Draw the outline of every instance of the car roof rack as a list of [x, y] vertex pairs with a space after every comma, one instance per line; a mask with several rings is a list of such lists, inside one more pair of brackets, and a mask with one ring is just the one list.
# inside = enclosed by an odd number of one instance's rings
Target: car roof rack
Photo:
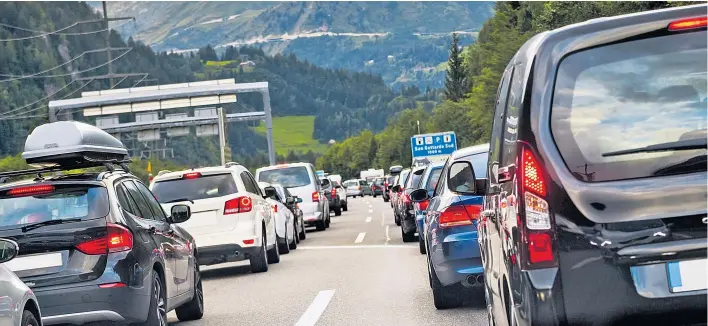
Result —
[[171, 173], [173, 171], [167, 170], [162, 170], [158, 172], [157, 176], [159, 176], [163, 175], [167, 173]]
[[233, 166], [240, 166], [241, 164], [237, 162], [227, 162], [225, 165], [226, 168], [229, 168]]
[[22, 156], [29, 165], [37, 168], [0, 173], [0, 180], [4, 183], [11, 177], [35, 174], [41, 179], [43, 173], [57, 172], [76, 169], [97, 167], [104, 166], [108, 172], [114, 172], [117, 165], [125, 172], [130, 172], [127, 163], [131, 162], [126, 148], [120, 141], [104, 131], [94, 126], [76, 121], [60, 121], [52, 123], [44, 124], [35, 128], [27, 138]]

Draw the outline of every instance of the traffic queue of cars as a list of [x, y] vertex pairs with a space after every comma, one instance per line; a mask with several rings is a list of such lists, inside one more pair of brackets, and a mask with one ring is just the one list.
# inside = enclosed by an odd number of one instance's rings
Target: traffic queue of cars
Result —
[[592, 20], [536, 35], [517, 52], [503, 74], [496, 97], [490, 143], [456, 150], [444, 163], [404, 169], [389, 192], [397, 224], [401, 225], [404, 241], [411, 240], [410, 213], [415, 216], [421, 254], [425, 254], [435, 307], [441, 309], [459, 306], [466, 298], [484, 296], [490, 325], [626, 325], [630, 324], [677, 325], [706, 324], [707, 264], [706, 154], [707, 64], [706, 4]]

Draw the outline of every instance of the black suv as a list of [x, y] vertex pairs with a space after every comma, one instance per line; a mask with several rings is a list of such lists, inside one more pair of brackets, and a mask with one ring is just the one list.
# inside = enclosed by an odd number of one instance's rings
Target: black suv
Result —
[[706, 323], [706, 131], [706, 5], [700, 5], [593, 20], [536, 35], [521, 48], [508, 65], [499, 86], [493, 122], [488, 171], [489, 180], [479, 229], [490, 324], [504, 325], [625, 325], [639, 323], [655, 325]]
[[324, 177], [320, 177], [320, 184], [325, 195], [328, 200], [329, 204], [329, 209], [335, 212], [335, 216], [341, 216], [342, 212], [342, 204], [337, 193], [337, 189], [332, 181], [328, 178]]
[[[193, 238], [176, 224], [190, 219], [189, 206], [179, 205], [172, 208], [171, 216], [166, 215], [154, 196], [142, 182], [126, 171], [128, 167], [117, 168], [113, 164], [122, 160], [106, 159], [105, 153], [83, 153], [74, 156], [66, 153], [51, 158], [55, 167], [0, 173], [0, 180], [30, 176], [29, 180], [6, 183], [0, 182], [0, 237], [13, 240], [19, 244], [20, 251], [12, 265], [13, 272], [35, 292], [45, 324], [101, 322], [113, 321], [135, 323], [142, 325], [166, 325], [168, 311], [175, 309], [179, 320], [201, 319], [204, 309], [201, 280], [196, 258], [197, 250]], [[59, 152], [67, 148], [87, 148], [93, 151], [100, 147], [119, 150], [114, 138], [95, 127], [74, 122], [57, 122], [37, 127], [29, 137], [23, 155], [30, 164], [47, 158], [36, 156], [41, 150], [27, 150], [28, 146]], [[106, 164], [106, 172], [45, 176], [52, 172], [80, 168], [96, 167]], [[63, 132], [62, 137], [47, 133], [45, 126], [56, 127]], [[115, 148], [102, 147], [101, 142], [114, 144]], [[77, 139], [91, 144], [72, 144]], [[75, 138], [77, 129], [84, 135]]]

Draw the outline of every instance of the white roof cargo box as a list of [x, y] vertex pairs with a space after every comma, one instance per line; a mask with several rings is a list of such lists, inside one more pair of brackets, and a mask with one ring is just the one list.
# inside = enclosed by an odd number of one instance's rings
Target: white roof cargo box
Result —
[[98, 166], [106, 162], [124, 162], [129, 159], [128, 151], [120, 141], [104, 131], [94, 126], [76, 121], [60, 121], [37, 126], [27, 138], [22, 156], [28, 164], [43, 165], [76, 166]]

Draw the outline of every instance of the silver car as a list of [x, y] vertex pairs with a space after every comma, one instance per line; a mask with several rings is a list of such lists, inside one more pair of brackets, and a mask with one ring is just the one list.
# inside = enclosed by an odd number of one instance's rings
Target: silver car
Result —
[[17, 277], [13, 270], [14, 265], [12, 260], [16, 257], [19, 250], [18, 244], [12, 240], [0, 239], [0, 326], [41, 326], [41, 315], [37, 299], [31, 289]]

